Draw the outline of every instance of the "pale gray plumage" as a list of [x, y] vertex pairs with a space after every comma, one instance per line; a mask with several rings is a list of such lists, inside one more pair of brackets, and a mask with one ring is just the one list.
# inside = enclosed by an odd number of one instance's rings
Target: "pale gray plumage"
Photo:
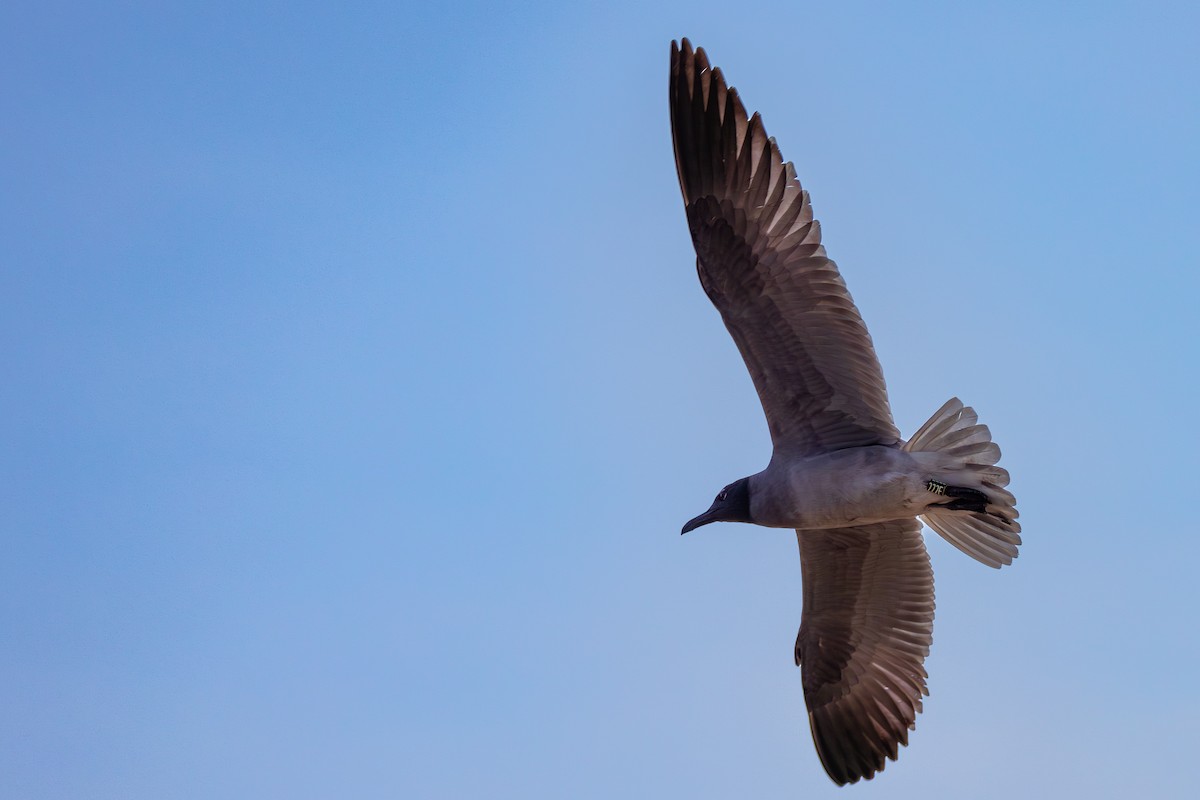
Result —
[[816, 749], [827, 772], [839, 785], [871, 777], [904, 745], [927, 692], [923, 662], [929, 651], [934, 611], [933, 578], [917, 518], [975, 559], [995, 567], [1011, 563], [1021, 539], [1007, 471], [995, 465], [1001, 453], [973, 411], [954, 398], [905, 443], [893, 421], [882, 372], [866, 328], [833, 261], [827, 257], [808, 196], [757, 115], [748, 116], [737, 93], [686, 39], [671, 49], [670, 108], [677, 166], [700, 280], [741, 352], [763, 406], [774, 451], [767, 469], [726, 486], [706, 513], [685, 524], [684, 532], [714, 521], [741, 521], [796, 529], [802, 563], [803, 613], [795, 651]]

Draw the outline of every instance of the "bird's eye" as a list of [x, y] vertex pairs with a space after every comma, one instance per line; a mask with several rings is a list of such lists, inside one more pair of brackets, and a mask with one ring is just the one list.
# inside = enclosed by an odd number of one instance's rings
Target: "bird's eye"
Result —
[[723, 490], [718, 494], [716, 499], [720, 502], [724, 502], [727, 498], [727, 491]]

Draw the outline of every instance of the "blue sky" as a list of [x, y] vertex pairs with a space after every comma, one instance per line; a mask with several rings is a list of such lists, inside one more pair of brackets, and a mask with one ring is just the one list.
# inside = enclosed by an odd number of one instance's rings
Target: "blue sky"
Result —
[[[736, 10], [724, 2], [488, 5], [15, 3], [0, 9], [0, 375], [0, 795], [13, 798], [828, 797], [1180, 796], [1190, 790], [1199, 710], [1195, 501], [1200, 173], [1199, 13], [1186, 3], [760, 4]], [[789, 533], [728, 524], [677, 535], [723, 484], [764, 467], [770, 444], [749, 376], [697, 282], [671, 154], [666, 96], [669, 41], [684, 35], [706, 48], [794, 162], [877, 345], [900, 429], [910, 433], [951, 394], [975, 406], [1005, 451], [1027, 541], [1015, 566], [996, 573], [929, 538], [939, 592], [928, 700], [909, 748], [872, 783], [839, 792], [822, 773], [810, 742], [792, 647], [801, 608], [796, 543]]]

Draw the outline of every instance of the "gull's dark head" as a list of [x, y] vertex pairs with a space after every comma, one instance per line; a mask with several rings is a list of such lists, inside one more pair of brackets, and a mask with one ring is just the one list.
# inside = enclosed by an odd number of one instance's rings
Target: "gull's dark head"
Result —
[[743, 478], [726, 486], [717, 496], [709, 510], [686, 523], [683, 527], [681, 535], [708, 523], [720, 521], [751, 522], [750, 503], [749, 478]]

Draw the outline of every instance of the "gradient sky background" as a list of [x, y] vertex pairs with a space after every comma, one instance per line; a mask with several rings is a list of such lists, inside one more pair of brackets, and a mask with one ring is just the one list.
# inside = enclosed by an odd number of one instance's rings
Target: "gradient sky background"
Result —
[[[0, 11], [0, 790], [3, 798], [932, 797], [1179, 797], [1195, 787], [1200, 543], [1195, 511], [1200, 173], [1200, 12], [1190, 3], [772, 3], [436, 4], [6, 3]], [[699, 287], [675, 175], [666, 102], [669, 41], [685, 34], [707, 49], [794, 162], [881, 355], [898, 425], [909, 434], [951, 394], [975, 406], [1004, 449], [1027, 540], [1015, 567], [992, 572], [931, 537], [939, 598], [928, 701], [909, 748], [873, 782], [839, 792], [822, 772], [811, 744], [792, 650], [802, 595], [793, 535], [734, 524], [677, 533], [725, 483], [765, 466], [770, 440], [738, 353]]]

